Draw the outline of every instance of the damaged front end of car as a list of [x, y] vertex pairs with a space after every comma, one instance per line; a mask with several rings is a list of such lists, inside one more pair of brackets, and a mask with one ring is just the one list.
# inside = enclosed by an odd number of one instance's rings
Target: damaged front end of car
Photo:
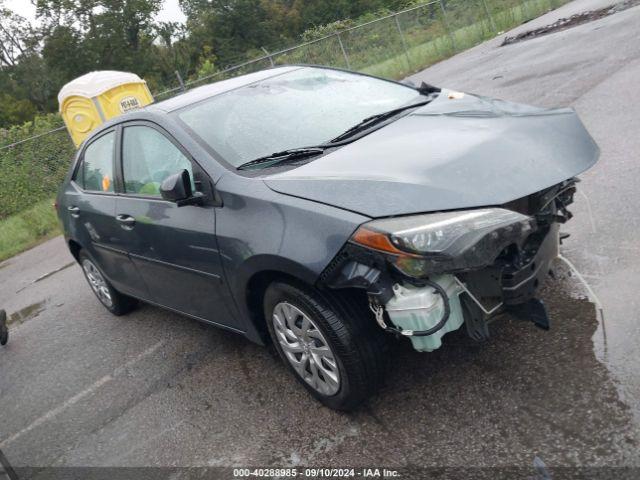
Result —
[[409, 337], [417, 351], [432, 351], [440, 347], [442, 336], [465, 325], [468, 334], [475, 340], [486, 340], [489, 335], [488, 322], [499, 313], [508, 310], [518, 317], [532, 321], [541, 328], [549, 329], [549, 322], [544, 305], [534, 297], [537, 289], [549, 274], [552, 261], [557, 257], [560, 240], [559, 226], [572, 217], [567, 208], [573, 201], [578, 179], [572, 178], [541, 191], [499, 206], [377, 219], [360, 226], [341, 251], [321, 275], [320, 282], [331, 289], [359, 288], [367, 292], [370, 307], [379, 325], [387, 332]]

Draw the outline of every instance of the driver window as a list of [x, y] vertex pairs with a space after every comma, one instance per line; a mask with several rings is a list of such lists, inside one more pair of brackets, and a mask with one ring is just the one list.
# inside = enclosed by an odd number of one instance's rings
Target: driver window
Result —
[[191, 177], [192, 187], [195, 192], [192, 164], [170, 140], [157, 130], [146, 126], [132, 126], [124, 128], [123, 134], [122, 158], [125, 193], [160, 197], [160, 185], [167, 177], [184, 169], [188, 171]]

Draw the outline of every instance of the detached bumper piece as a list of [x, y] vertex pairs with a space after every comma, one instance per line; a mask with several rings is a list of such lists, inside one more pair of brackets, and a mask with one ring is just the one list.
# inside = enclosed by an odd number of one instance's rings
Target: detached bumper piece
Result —
[[527, 321], [531, 321], [538, 327], [544, 330], [550, 330], [550, 322], [545, 305], [541, 300], [533, 298], [525, 303], [518, 305], [511, 306], [509, 309], [510, 312], [520, 319]]
[[466, 330], [469, 337], [478, 342], [480, 342], [488, 340], [490, 336], [489, 331], [488, 316], [482, 312], [478, 306], [471, 300], [469, 296], [464, 296], [461, 299], [461, 303], [464, 313]]

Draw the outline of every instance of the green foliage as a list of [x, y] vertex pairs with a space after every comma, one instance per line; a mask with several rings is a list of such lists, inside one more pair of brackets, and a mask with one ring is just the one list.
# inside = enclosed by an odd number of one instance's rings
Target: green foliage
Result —
[[198, 64], [197, 71], [192, 79], [196, 79], [210, 76], [217, 72], [218, 70], [215, 64], [216, 58], [211, 47], [206, 44], [203, 48], [203, 53], [199, 59]]
[[197, 72], [196, 77], [197, 78], [207, 77], [215, 73], [217, 70], [214, 64], [211, 59], [205, 59], [199, 67]]
[[[65, 177], [75, 150], [65, 129], [7, 148], [1, 148], [0, 154], [0, 219], [19, 212], [45, 198], [50, 198]], [[8, 145], [41, 133], [47, 132], [63, 125], [58, 115], [50, 114], [36, 117], [34, 121], [5, 130], [0, 130], [0, 145]]]
[[350, 28], [356, 25], [355, 21], [348, 19], [338, 20], [330, 23], [307, 29], [301, 36], [303, 41], [307, 42], [319, 39], [340, 31]]
[[11, 125], [23, 123], [33, 118], [36, 113], [36, 108], [31, 101], [24, 99], [19, 100], [5, 93], [0, 93], [0, 125]]

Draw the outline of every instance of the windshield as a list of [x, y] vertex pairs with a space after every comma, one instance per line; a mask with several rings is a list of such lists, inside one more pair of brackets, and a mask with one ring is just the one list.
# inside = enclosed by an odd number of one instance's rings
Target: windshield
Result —
[[288, 149], [316, 145], [327, 142], [367, 117], [405, 105], [422, 97], [414, 88], [366, 76], [326, 69], [306, 67], [212, 97], [195, 105], [180, 110], [178, 116], [183, 123], [229, 163], [236, 167], [248, 161]]

